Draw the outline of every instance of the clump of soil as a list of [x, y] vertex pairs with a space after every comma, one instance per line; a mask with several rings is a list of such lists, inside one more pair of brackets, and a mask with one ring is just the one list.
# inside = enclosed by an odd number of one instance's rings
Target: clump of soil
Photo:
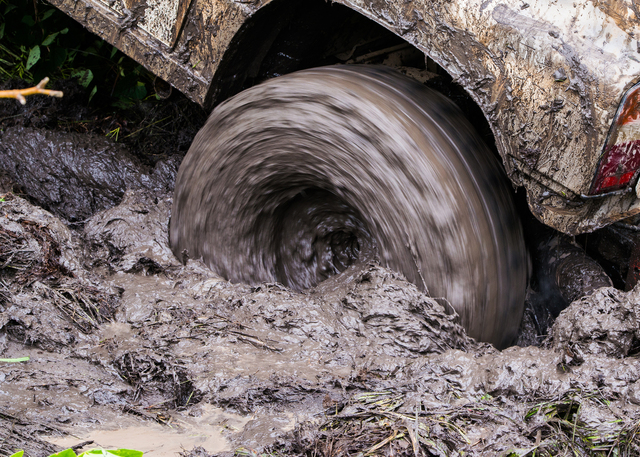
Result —
[[43, 424], [35, 423], [31, 421], [18, 418], [0, 411], [0, 437], [1, 442], [0, 447], [0, 454], [4, 456], [12, 455], [15, 450], [27, 448], [27, 455], [43, 455], [47, 456], [59, 451], [58, 447], [39, 438], [40, 434], [50, 434], [57, 431], [56, 429]]
[[640, 351], [640, 286], [636, 286], [632, 291], [625, 293], [611, 287], [598, 289], [593, 295], [581, 299], [573, 303], [571, 307], [562, 312], [556, 320], [551, 333], [553, 347], [571, 354], [577, 361], [584, 361], [586, 357], [599, 355], [603, 356], [618, 357], [637, 356]]
[[[0, 298], [0, 326], [10, 338], [21, 343], [40, 347], [49, 351], [62, 350], [81, 338], [79, 332], [89, 334], [101, 324], [112, 319], [115, 312], [117, 297], [104, 288], [100, 288], [91, 283], [73, 253], [77, 245], [70, 232], [57, 218], [38, 208], [30, 208], [24, 200], [7, 193], [2, 204], [3, 216], [0, 222], [0, 276], [4, 286]], [[52, 308], [60, 311], [51, 316]]]
[[0, 134], [0, 167], [7, 178], [16, 184], [18, 189], [39, 205], [69, 221], [83, 221], [98, 211], [112, 207], [120, 201], [128, 188], [147, 188], [164, 194], [172, 189], [177, 171], [177, 159], [164, 161], [152, 168], [142, 164], [125, 147], [98, 135], [59, 132], [17, 127], [12, 127]]

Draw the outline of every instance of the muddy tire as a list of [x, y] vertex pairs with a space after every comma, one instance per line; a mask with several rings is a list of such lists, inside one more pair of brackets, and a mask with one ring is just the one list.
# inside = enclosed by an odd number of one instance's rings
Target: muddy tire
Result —
[[214, 271], [234, 282], [256, 283], [277, 281], [301, 291], [347, 269], [352, 264], [377, 257], [383, 265], [400, 272], [433, 297], [445, 297], [459, 314], [470, 336], [503, 348], [514, 340], [522, 316], [526, 281], [526, 255], [519, 220], [512, 204], [509, 187], [497, 161], [476, 136], [457, 108], [448, 99], [397, 73], [379, 68], [342, 66], [307, 70], [277, 78], [242, 92], [216, 108], [185, 157], [178, 174], [170, 228], [171, 246], [178, 258], [202, 258]]

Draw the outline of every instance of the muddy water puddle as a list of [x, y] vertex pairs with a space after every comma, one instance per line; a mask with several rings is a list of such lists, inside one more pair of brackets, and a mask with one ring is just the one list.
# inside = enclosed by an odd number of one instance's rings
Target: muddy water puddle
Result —
[[158, 423], [152, 423], [140, 424], [140, 421], [125, 417], [120, 420], [116, 428], [111, 427], [99, 428], [83, 432], [81, 428], [69, 430], [70, 435], [61, 437], [42, 437], [46, 441], [66, 449], [77, 445], [83, 442], [92, 441], [89, 447], [96, 447], [106, 449], [113, 449], [122, 448], [139, 450], [149, 455], [162, 456], [176, 455], [186, 449], [201, 447], [211, 453], [215, 453], [233, 450], [231, 445], [226, 436], [240, 432], [251, 419], [251, 417], [230, 414], [219, 408], [215, 408], [209, 405], [205, 405], [198, 410], [199, 417], [189, 416], [175, 412], [170, 416], [162, 417], [165, 421], [165, 426]]

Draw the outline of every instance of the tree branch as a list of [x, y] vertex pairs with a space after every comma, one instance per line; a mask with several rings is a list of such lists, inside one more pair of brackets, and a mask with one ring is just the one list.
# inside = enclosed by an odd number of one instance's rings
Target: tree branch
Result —
[[63, 92], [54, 90], [49, 90], [44, 88], [49, 81], [49, 77], [45, 77], [40, 83], [33, 87], [23, 89], [11, 90], [0, 90], [0, 98], [12, 98], [17, 99], [23, 106], [26, 102], [26, 96], [37, 94], [41, 94], [60, 98], [63, 96]]

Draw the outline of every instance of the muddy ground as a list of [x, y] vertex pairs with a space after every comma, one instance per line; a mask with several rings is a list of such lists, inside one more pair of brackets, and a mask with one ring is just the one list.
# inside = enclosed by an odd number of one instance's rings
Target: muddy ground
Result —
[[313, 455], [476, 455], [640, 455], [640, 286], [627, 293], [608, 286], [572, 303], [552, 324], [545, 339], [535, 329], [529, 309], [518, 344], [503, 351], [469, 339], [446, 304], [426, 296], [399, 275], [374, 264], [358, 265], [306, 292], [298, 294], [276, 283], [254, 287], [226, 282], [195, 259], [183, 265], [172, 255], [167, 238], [174, 178], [181, 156], [169, 153], [147, 160], [102, 135], [22, 124], [4, 125], [0, 141], [1, 182], [0, 221], [0, 353], [2, 358], [30, 357], [26, 363], [0, 362], [0, 456], [23, 448], [29, 456], [44, 456], [62, 448], [133, 447], [152, 455]]

